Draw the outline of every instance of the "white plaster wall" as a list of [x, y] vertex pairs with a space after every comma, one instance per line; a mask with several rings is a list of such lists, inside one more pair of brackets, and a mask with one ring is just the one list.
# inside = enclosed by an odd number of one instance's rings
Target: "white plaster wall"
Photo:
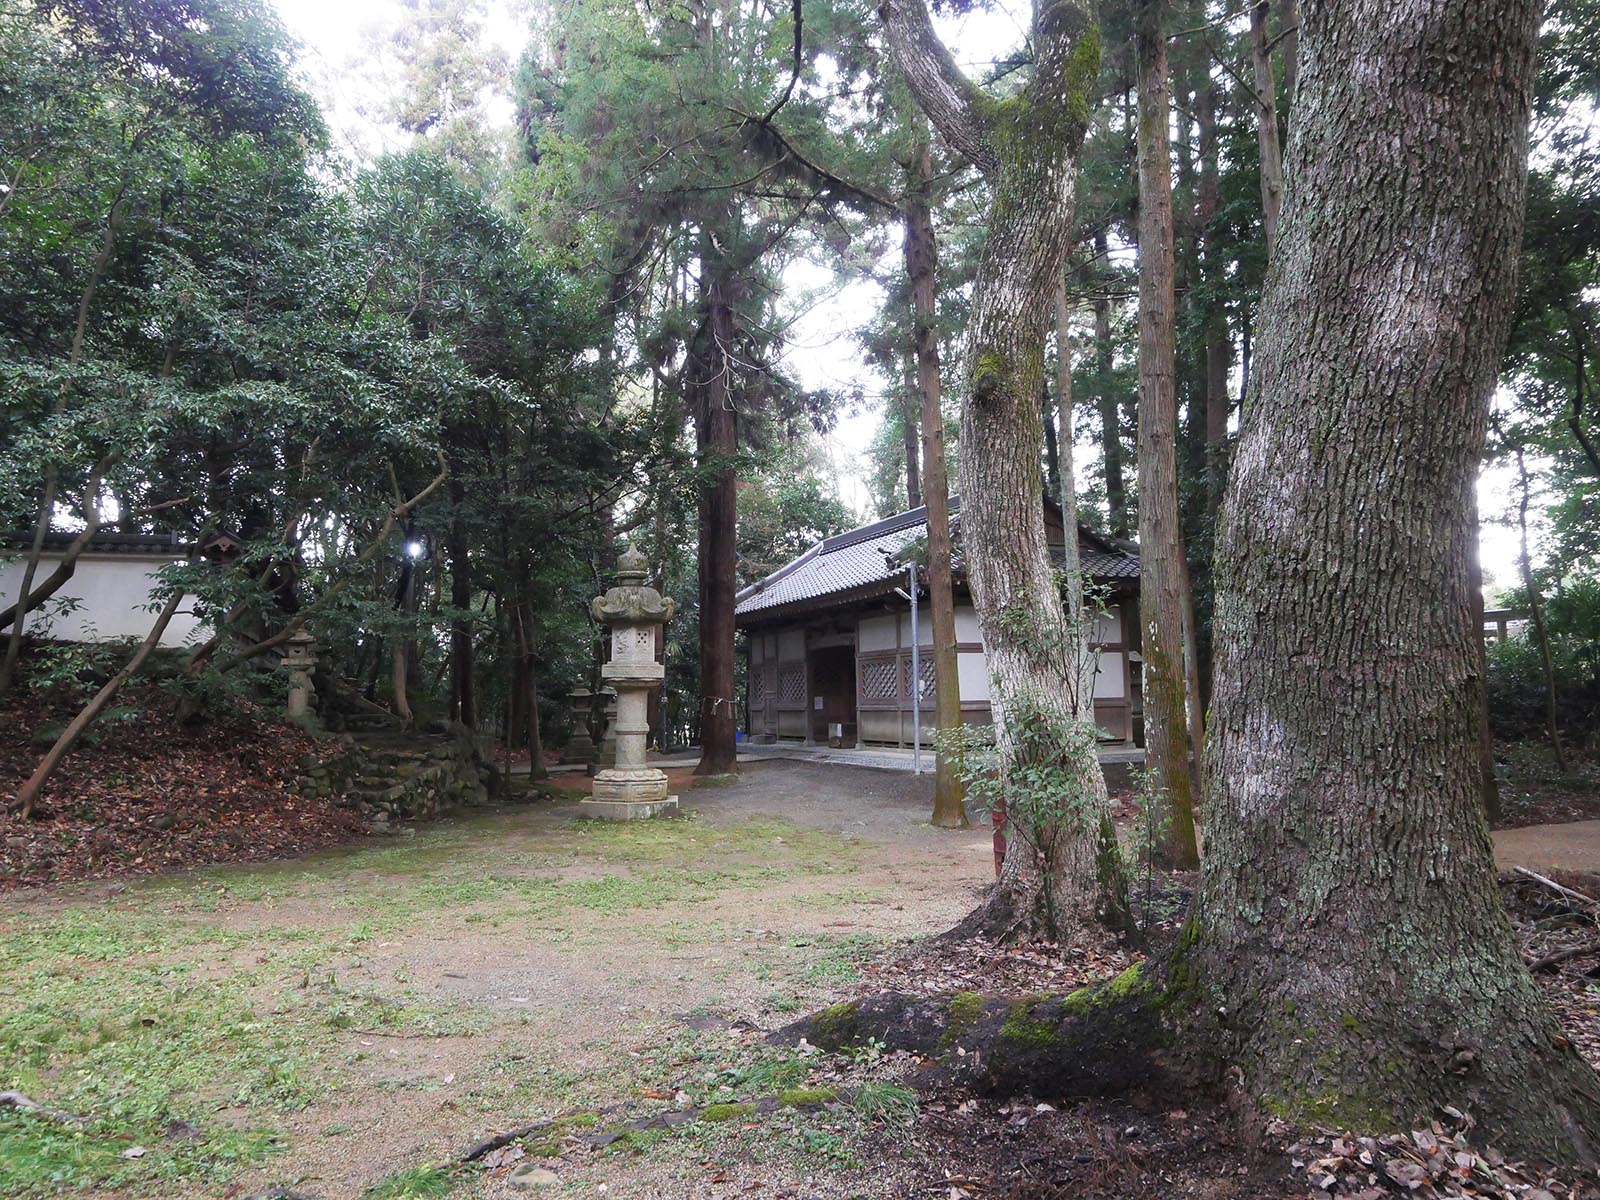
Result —
[[858, 627], [858, 651], [872, 651], [892, 649], [896, 648], [896, 619], [894, 615], [861, 618]]
[[1119, 650], [1098, 654], [1094, 693], [1095, 699], [1124, 699], [1126, 690], [1123, 657]]
[[962, 702], [986, 702], [990, 699], [988, 670], [985, 656], [979, 652], [963, 652], [958, 653], [958, 676]]
[[[144, 639], [157, 615], [146, 609], [158, 569], [175, 560], [143, 556], [84, 556], [79, 558], [73, 576], [40, 611], [29, 616], [27, 630], [31, 635], [69, 641], [103, 641], [125, 638]], [[201, 625], [186, 602], [166, 628], [160, 645], [166, 647], [182, 646], [193, 640]], [[0, 566], [0, 608], [15, 603], [26, 563], [19, 559]], [[45, 555], [35, 576], [35, 588], [55, 570], [60, 558]], [[68, 598], [78, 601], [75, 611], [56, 617], [57, 601]]]
[[981, 629], [977, 615], [971, 606], [957, 606], [954, 611], [956, 630], [956, 639], [958, 643], [981, 643], [982, 639]]
[[[919, 606], [917, 640], [919, 645], [929, 647], [933, 644], [931, 623], [932, 619], [931, 609], [926, 605]], [[909, 608], [899, 614], [901, 645], [908, 648], [912, 645], [911, 620]]]

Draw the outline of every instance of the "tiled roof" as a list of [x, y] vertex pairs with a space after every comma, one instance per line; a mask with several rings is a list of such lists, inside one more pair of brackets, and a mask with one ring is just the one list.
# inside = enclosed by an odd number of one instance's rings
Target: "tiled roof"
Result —
[[[107, 532], [96, 534], [89, 542], [87, 552], [95, 554], [170, 555], [181, 558], [186, 552], [189, 542], [174, 533], [152, 535]], [[20, 531], [10, 534], [0, 534], [0, 552], [9, 553], [25, 552], [31, 547], [33, 539], [32, 531]], [[53, 530], [46, 533], [43, 547], [45, 553], [62, 553], [80, 536], [78, 532]]]
[[[926, 535], [926, 507], [908, 511], [823, 540], [789, 563], [738, 593], [735, 617], [742, 619], [809, 601], [825, 600], [829, 603], [845, 603], [886, 593], [902, 583], [904, 567], [889, 565], [889, 560], [907, 545]], [[1079, 539], [1083, 570], [1092, 578], [1106, 580], [1139, 578], [1138, 558], [1114, 542], [1080, 526]], [[959, 511], [959, 498], [951, 498], [952, 526]]]

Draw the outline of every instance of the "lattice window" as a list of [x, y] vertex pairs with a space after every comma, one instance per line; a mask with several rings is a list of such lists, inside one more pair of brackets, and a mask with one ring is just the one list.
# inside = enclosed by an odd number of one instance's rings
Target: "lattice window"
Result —
[[889, 700], [901, 695], [898, 664], [894, 659], [864, 661], [861, 666], [861, 679], [862, 697], [866, 700]]
[[778, 683], [778, 697], [780, 702], [802, 704], [805, 700], [805, 672], [803, 663], [780, 667]]
[[921, 698], [926, 699], [934, 695], [935, 677], [935, 666], [930, 655], [920, 659], [921, 690]]
[[753, 708], [762, 708], [767, 704], [768, 694], [766, 674], [764, 670], [758, 669], [752, 672], [750, 679], [750, 703]]

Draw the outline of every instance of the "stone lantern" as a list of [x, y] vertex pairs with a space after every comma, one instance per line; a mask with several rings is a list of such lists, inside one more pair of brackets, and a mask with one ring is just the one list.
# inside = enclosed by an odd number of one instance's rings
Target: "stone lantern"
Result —
[[576, 688], [570, 694], [573, 725], [572, 734], [562, 753], [560, 761], [566, 763], [592, 764], [596, 749], [590, 731], [592, 693], [587, 688]]
[[585, 815], [608, 819], [644, 819], [677, 807], [677, 797], [667, 795], [667, 778], [663, 772], [646, 764], [648, 729], [647, 704], [649, 693], [663, 683], [664, 667], [655, 660], [656, 631], [675, 614], [675, 602], [643, 583], [647, 571], [644, 556], [628, 548], [618, 558], [618, 584], [593, 602], [591, 613], [597, 622], [610, 627], [611, 659], [601, 667], [602, 677], [617, 694], [615, 727], [616, 763], [597, 772], [591, 798], [579, 804]]
[[286, 713], [290, 719], [303, 719], [307, 716], [313, 691], [311, 675], [318, 661], [315, 639], [303, 629], [298, 631], [287, 640], [282, 665], [289, 673]]

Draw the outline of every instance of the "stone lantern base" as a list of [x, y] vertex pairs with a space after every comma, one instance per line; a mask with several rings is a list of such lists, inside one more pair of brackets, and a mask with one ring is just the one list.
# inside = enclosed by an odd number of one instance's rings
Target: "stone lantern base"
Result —
[[595, 778], [592, 797], [579, 803], [580, 816], [592, 819], [621, 820], [647, 819], [678, 808], [678, 797], [667, 794], [668, 781], [664, 773], [652, 767], [636, 768], [610, 768], [600, 771]]

